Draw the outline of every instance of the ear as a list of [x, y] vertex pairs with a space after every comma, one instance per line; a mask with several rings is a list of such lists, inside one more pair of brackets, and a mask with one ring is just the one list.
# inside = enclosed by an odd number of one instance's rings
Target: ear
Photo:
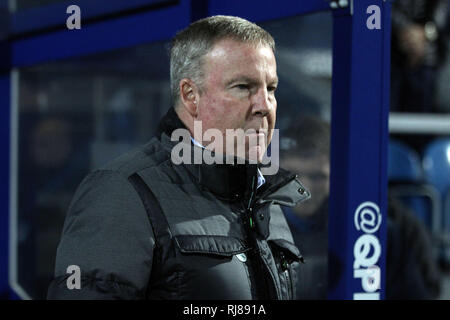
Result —
[[199, 99], [200, 95], [199, 90], [195, 83], [190, 79], [185, 78], [180, 81], [180, 101], [183, 106], [193, 118], [197, 118]]

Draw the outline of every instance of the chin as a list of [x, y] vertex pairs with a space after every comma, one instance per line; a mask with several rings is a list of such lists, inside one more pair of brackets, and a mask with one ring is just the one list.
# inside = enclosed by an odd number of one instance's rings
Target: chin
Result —
[[258, 145], [258, 146], [251, 148], [248, 152], [246, 157], [249, 162], [252, 162], [261, 163], [263, 159], [264, 154], [266, 151], [266, 149], [262, 146]]

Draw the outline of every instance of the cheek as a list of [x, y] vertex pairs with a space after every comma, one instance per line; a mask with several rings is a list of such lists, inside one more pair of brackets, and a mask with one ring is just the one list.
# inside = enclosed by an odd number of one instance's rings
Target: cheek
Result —
[[275, 126], [276, 119], [277, 103], [275, 99], [273, 98], [270, 109], [268, 113], [267, 119], [268, 123], [268, 127], [269, 129], [273, 129]]
[[229, 98], [224, 98], [222, 99], [216, 99], [212, 104], [214, 111], [213, 111], [216, 116], [217, 121], [220, 126], [224, 128], [232, 129], [241, 128], [245, 128], [247, 113], [247, 104], [241, 102], [235, 99]]
[[224, 126], [226, 126], [228, 114], [226, 105], [222, 99], [214, 98], [204, 97], [202, 104], [202, 108], [199, 114], [199, 118], [202, 122], [204, 129], [212, 128], [216, 128], [221, 130]]
[[272, 109], [270, 113], [271, 113], [272, 122], [272, 126], [274, 126], [276, 119], [277, 104], [276, 99], [273, 105]]

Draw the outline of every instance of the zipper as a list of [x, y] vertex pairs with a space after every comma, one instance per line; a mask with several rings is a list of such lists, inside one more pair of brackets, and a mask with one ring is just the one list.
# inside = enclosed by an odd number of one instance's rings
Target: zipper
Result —
[[246, 217], [248, 220], [249, 226], [252, 231], [255, 227], [255, 223], [253, 215], [253, 204], [256, 192], [256, 177], [252, 175], [251, 190], [250, 196], [249, 198], [246, 209]]
[[258, 245], [255, 232], [256, 222], [253, 216], [257, 190], [256, 176], [252, 176], [251, 185], [251, 191], [247, 203], [241, 203], [245, 213], [244, 218], [244, 225], [246, 225], [247, 238], [253, 248], [249, 255], [251, 265], [255, 274], [254, 278], [257, 282], [258, 299], [270, 300], [277, 299], [278, 295], [275, 286], [273, 276], [268, 268]]
[[287, 273], [287, 278], [289, 295], [291, 295], [287, 298], [290, 300], [292, 300], [294, 299], [293, 292], [293, 286], [291, 276], [291, 272], [290, 265], [287, 271], [286, 269]]
[[284, 253], [281, 250], [280, 255], [280, 266], [283, 273], [285, 275], [288, 289], [288, 300], [293, 299], [293, 289], [292, 285], [290, 268], [291, 266], [288, 261]]

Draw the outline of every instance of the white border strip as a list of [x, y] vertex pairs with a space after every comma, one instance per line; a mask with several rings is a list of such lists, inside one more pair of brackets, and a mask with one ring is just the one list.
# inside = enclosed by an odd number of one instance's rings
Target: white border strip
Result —
[[19, 284], [18, 279], [18, 205], [17, 207], [18, 200], [17, 192], [18, 182], [18, 137], [19, 133], [18, 128], [19, 89], [19, 72], [16, 68], [11, 71], [11, 80], [10, 85], [11, 89], [10, 100], [11, 98], [10, 113], [10, 181], [9, 194], [10, 194], [9, 207], [9, 283], [14, 292], [21, 298], [25, 300], [31, 300], [31, 298]]
[[395, 113], [391, 112], [389, 116], [389, 132], [392, 133], [419, 134], [442, 134], [446, 135], [450, 134], [450, 114], [428, 114], [406, 113]]

